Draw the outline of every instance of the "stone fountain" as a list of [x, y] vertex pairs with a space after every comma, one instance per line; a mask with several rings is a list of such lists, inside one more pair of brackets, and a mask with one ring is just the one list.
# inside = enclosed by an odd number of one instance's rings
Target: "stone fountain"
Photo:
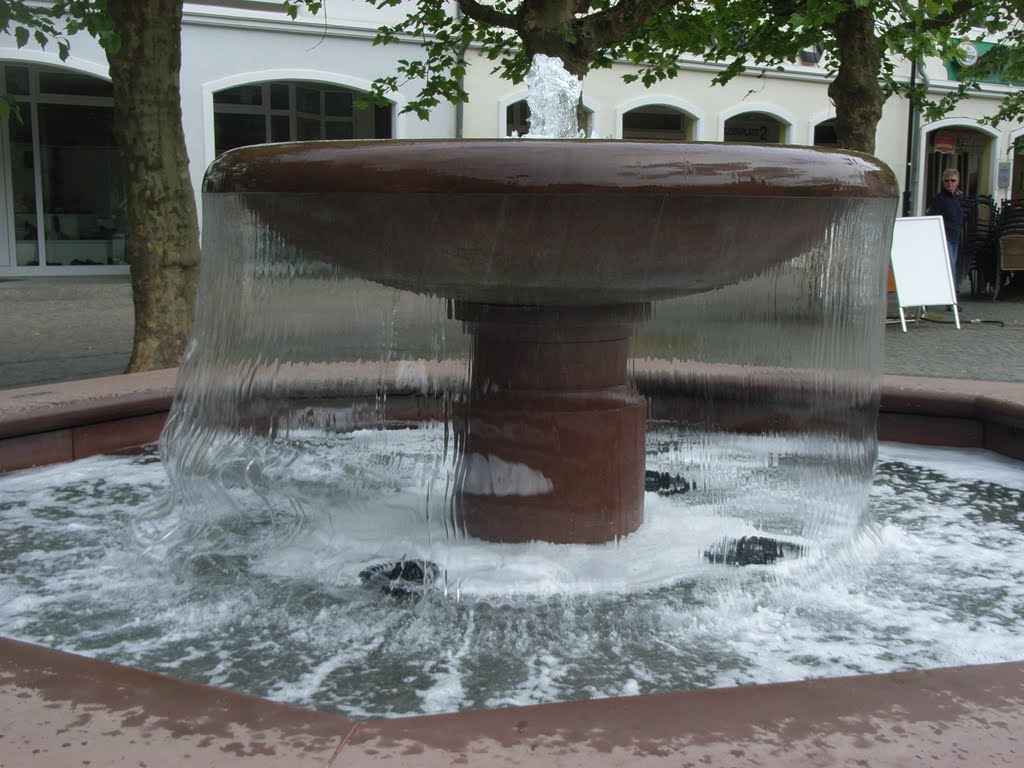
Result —
[[[450, 502], [470, 535], [491, 541], [596, 543], [621, 538], [641, 528], [646, 417], [687, 402], [687, 381], [674, 357], [644, 361], [632, 347], [666, 298], [721, 291], [798, 262], [821, 262], [841, 241], [846, 263], [827, 284], [862, 292], [860, 324], [872, 325], [896, 195], [891, 173], [867, 157], [806, 149], [540, 141], [526, 149], [507, 142], [358, 142], [250, 148], [222, 157], [207, 176], [208, 201], [229, 200], [242, 225], [266, 232], [287, 264], [207, 263], [224, 287], [246, 292], [260, 270], [286, 282], [296, 279], [295, 263], [326, 265], [333, 274], [443, 300], [471, 340], [465, 385], [437, 397], [456, 444]], [[16, 701], [14, 759], [52, 764], [57, 743], [95, 761], [141, 757], [229, 759], [333, 761], [406, 763], [410, 754], [426, 755], [440, 764], [476, 757], [546, 764], [574, 758], [590, 764], [735, 759], [738, 753], [766, 762], [872, 759], [953, 755], [966, 740], [991, 763], [1015, 753], [1000, 724], [1019, 718], [1020, 664], [646, 697], [363, 723], [294, 709], [2, 639], [5, 700]], [[222, 344], [191, 352], [170, 438], [198, 436], [183, 452], [219, 454], [233, 442], [212, 440], [199, 421], [274, 436], [289, 423], [275, 408], [275, 381], [254, 386], [260, 370], [292, 366], [287, 334], [280, 334], [277, 350], [260, 347], [239, 363]], [[376, 383], [332, 387], [321, 377], [305, 395], [336, 395], [364, 404], [331, 412], [354, 418], [336, 425], [340, 432], [367, 425], [382, 413], [381, 431], [437, 414], [394, 406], [394, 390]], [[747, 431], [774, 410], [764, 403], [794, 383], [783, 376], [730, 376], [719, 369], [704, 373], [696, 410], [711, 408], [710, 389], [727, 400], [731, 388], [757, 390], [759, 419], [733, 418], [729, 427]], [[253, 342], [244, 332], [263, 308], [264, 294], [250, 292], [246, 318], [205, 317], [204, 331], [228, 324], [232, 341]], [[853, 408], [869, 412], [877, 406], [877, 387], [823, 385], [811, 377], [810, 400], [831, 389], [857, 393]], [[244, 482], [259, 493], [264, 487], [258, 456], [245, 463]], [[187, 466], [180, 443], [171, 452], [172, 472]], [[808, 423], [821, 428], [820, 411], [808, 406]], [[340, 375], [366, 372], [358, 366], [339, 367]], [[951, 420], [940, 403], [941, 423], [949, 430]]]
[[211, 166], [204, 183], [207, 199], [230, 198], [260, 228], [309, 259], [365, 281], [444, 300], [472, 340], [469, 384], [451, 413], [459, 459], [452, 497], [458, 518], [469, 535], [496, 542], [606, 543], [634, 532], [643, 522], [645, 420], [648, 407], [629, 378], [629, 341], [657, 300], [714, 291], [829, 247], [837, 220], [861, 222], [855, 235], [876, 247], [858, 255], [881, 284], [897, 190], [891, 171], [863, 155], [799, 147], [557, 140], [320, 142], [249, 147], [226, 153]]

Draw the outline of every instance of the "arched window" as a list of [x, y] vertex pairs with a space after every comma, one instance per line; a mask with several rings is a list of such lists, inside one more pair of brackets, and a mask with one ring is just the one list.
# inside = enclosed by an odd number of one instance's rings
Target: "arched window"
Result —
[[692, 138], [692, 119], [681, 111], [673, 107], [655, 104], [642, 106], [626, 112], [622, 116], [622, 138], [627, 140], [658, 139], [688, 140]]
[[[514, 135], [523, 136], [529, 132], [530, 107], [525, 99], [510, 104], [506, 109], [506, 128], [505, 135], [510, 137]], [[591, 135], [592, 111], [584, 106], [583, 113], [584, 123], [581, 127], [587, 137]]]
[[1, 66], [3, 91], [16, 102], [19, 118], [8, 119], [5, 132], [6, 146], [0, 149], [0, 156], [10, 159], [0, 171], [0, 200], [7, 200], [7, 210], [0, 213], [0, 268], [120, 265], [125, 263], [124, 237], [125, 227], [124, 194], [120, 158], [113, 139], [112, 90], [109, 80], [67, 69], [7, 64]]
[[815, 125], [813, 133], [813, 142], [814, 146], [819, 146], [832, 147], [837, 146], [838, 142], [835, 127], [835, 119], [829, 119]]
[[318, 83], [291, 81], [273, 81], [236, 86], [214, 93], [214, 116], [215, 150], [217, 155], [235, 147], [273, 142], [336, 139], [390, 138], [392, 134], [392, 110], [390, 106], [357, 106], [360, 92], [344, 87]]
[[785, 130], [786, 126], [773, 116], [762, 112], [746, 112], [727, 119], [724, 124], [724, 141], [729, 142], [758, 143], [782, 143], [785, 139]]

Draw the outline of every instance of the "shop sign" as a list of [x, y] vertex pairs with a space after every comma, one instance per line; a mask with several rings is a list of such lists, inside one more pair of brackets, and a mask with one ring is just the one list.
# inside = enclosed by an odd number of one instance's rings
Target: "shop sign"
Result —
[[[1003, 47], [999, 44], [981, 41], [964, 41], [956, 48], [952, 58], [943, 62], [947, 77], [951, 80], [971, 79], [974, 75], [969, 68], [977, 64], [980, 59], [993, 49]], [[978, 82], [1019, 86], [1024, 85], [1020, 80], [1007, 79], [999, 72], [994, 72], [980, 78]]]
[[726, 141], [779, 143], [780, 139], [780, 125], [777, 121], [768, 120], [746, 119], [741, 117], [727, 120], [724, 129], [724, 137]]
[[945, 132], [939, 132], [934, 135], [933, 142], [933, 147], [935, 151], [945, 154], [953, 152], [956, 147], [956, 138], [953, 134]]
[[969, 67], [975, 65], [979, 59], [980, 55], [977, 46], [972, 42], [966, 41], [961, 43], [957, 50], [956, 60], [962, 67]]
[[933, 134], [933, 150], [945, 154], [949, 154], [955, 151], [961, 154], [980, 154], [984, 151], [988, 141], [988, 137], [978, 132], [972, 131], [940, 131]]
[[998, 164], [997, 177], [997, 187], [1004, 190], [1010, 186], [1011, 172], [1011, 162], [1001, 162]]

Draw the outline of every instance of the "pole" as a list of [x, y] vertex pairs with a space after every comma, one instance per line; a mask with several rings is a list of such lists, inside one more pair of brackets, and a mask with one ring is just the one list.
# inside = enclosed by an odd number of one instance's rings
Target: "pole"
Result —
[[915, 108], [912, 96], [916, 83], [918, 63], [915, 58], [911, 64], [910, 87], [908, 102], [909, 107], [907, 132], [906, 171], [903, 196], [903, 216], [907, 217], [913, 215], [914, 199], [914, 189], [917, 149], [917, 141], [919, 130], [918, 122], [919, 118], [918, 113]]

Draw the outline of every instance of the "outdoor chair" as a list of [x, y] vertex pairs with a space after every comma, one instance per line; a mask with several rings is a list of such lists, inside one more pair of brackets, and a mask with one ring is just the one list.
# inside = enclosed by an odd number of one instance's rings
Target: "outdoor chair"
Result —
[[1004, 273], [1024, 270], [1024, 230], [1014, 229], [999, 236], [999, 242], [996, 279], [994, 291], [993, 300], [998, 298], [1000, 288], [1004, 280]]

